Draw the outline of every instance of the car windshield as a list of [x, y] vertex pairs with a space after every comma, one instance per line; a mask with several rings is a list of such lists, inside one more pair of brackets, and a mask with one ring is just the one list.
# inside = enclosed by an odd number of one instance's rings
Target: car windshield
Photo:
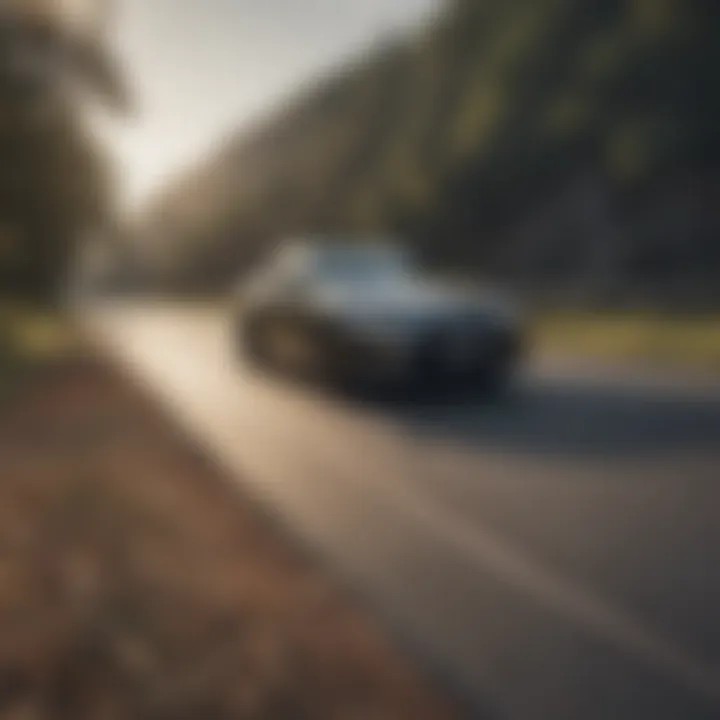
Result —
[[406, 253], [401, 249], [393, 247], [384, 248], [341, 248], [325, 250], [319, 255], [317, 266], [320, 276], [345, 282], [350, 282], [379, 279], [390, 276], [396, 276], [406, 273], [410, 263]]

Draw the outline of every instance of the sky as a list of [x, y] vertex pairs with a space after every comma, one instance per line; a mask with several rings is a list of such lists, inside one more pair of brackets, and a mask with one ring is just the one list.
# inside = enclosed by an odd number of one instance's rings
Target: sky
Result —
[[120, 165], [124, 203], [132, 208], [204, 153], [224, 135], [257, 118], [290, 93], [302, 88], [302, 84], [342, 61], [360, 55], [387, 36], [420, 24], [436, 7], [439, 0], [117, 0], [111, 42], [125, 68], [137, 107], [132, 116], [122, 121], [103, 119], [100, 132], [108, 135]]

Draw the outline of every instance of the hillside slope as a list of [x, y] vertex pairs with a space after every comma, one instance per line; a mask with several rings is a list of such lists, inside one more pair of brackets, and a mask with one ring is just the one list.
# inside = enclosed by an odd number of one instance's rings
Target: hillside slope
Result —
[[534, 288], [551, 287], [572, 296], [626, 302], [646, 298], [655, 303], [716, 302], [720, 297], [719, 191], [718, 176], [720, 103], [715, 79], [720, 66], [720, 14], [711, 0], [454, 0], [434, 24], [307, 90], [252, 130], [241, 132], [153, 203], [143, 228], [167, 283], [219, 287], [262, 248], [283, 233], [393, 231], [407, 237], [434, 262], [485, 270]]

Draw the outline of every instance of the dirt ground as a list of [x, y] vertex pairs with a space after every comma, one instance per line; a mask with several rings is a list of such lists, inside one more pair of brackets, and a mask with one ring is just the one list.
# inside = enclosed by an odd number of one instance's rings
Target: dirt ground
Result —
[[455, 717], [452, 707], [347, 595], [286, 541], [148, 400], [121, 376], [90, 357], [70, 358], [38, 371], [0, 410], [0, 717], [9, 719], [64, 718], [179, 720], [241, 718], [265, 719], [422, 720]]

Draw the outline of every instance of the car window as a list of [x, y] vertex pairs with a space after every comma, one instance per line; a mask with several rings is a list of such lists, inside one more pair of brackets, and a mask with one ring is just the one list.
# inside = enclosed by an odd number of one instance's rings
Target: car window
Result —
[[404, 253], [399, 250], [391, 249], [353, 249], [342, 248], [322, 253], [318, 265], [318, 271], [321, 276], [344, 281], [356, 281], [376, 279], [391, 276], [397, 276], [407, 271], [408, 262]]
[[311, 277], [311, 269], [309, 259], [307, 254], [303, 248], [295, 247], [287, 247], [280, 251], [274, 261], [270, 266], [269, 273], [276, 285], [285, 286], [296, 286], [301, 285], [309, 281]]

